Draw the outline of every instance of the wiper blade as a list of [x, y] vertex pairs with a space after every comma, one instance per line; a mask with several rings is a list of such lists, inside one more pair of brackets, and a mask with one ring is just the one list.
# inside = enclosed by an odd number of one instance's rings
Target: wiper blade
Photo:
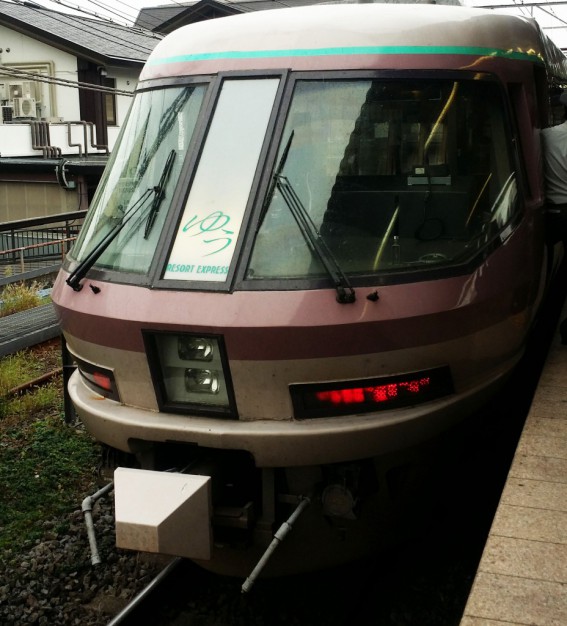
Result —
[[277, 186], [286, 204], [294, 217], [303, 236], [317, 255], [333, 282], [337, 293], [337, 301], [343, 304], [356, 302], [355, 292], [345, 274], [328, 246], [318, 231], [311, 217], [287, 177], [278, 174], [276, 181]]
[[168, 156], [158, 184], [155, 187], [147, 189], [143, 194], [123, 217], [121, 221], [112, 228], [107, 234], [83, 260], [75, 269], [68, 278], [66, 282], [74, 291], [79, 291], [83, 288], [80, 282], [87, 273], [125, 226], [145, 205], [151, 194], [155, 194], [147, 219], [145, 229], [144, 238], [147, 239], [155, 221], [162, 201], [165, 196], [165, 186], [168, 180], [176, 154], [172, 148]]
[[155, 195], [147, 220], [144, 234], [144, 238], [148, 239], [150, 233], [155, 222], [161, 204], [165, 196], [165, 187], [170, 175], [176, 154], [172, 148], [167, 158], [159, 183], [154, 189]]
[[66, 282], [73, 290], [79, 292], [82, 288], [80, 282], [128, 222], [144, 207], [146, 202], [154, 191], [154, 187], [146, 190], [146, 191], [123, 217], [121, 221], [114, 226], [107, 234], [79, 264], [67, 279]]
[[266, 196], [262, 209], [261, 216], [259, 222], [261, 224], [269, 206], [271, 204], [277, 183], [287, 159], [292, 143], [294, 136], [294, 130], [292, 130], [285, 147], [280, 158], [280, 160], [272, 176], [271, 184]]

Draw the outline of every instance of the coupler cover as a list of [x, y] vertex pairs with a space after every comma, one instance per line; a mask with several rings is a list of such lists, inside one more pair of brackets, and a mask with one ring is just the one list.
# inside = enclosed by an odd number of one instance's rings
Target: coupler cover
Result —
[[116, 468], [114, 475], [116, 539], [117, 547], [139, 551], [173, 555], [187, 558], [207, 560], [211, 558], [212, 535], [211, 522], [212, 513], [211, 498], [211, 477], [205, 476], [124, 468]]

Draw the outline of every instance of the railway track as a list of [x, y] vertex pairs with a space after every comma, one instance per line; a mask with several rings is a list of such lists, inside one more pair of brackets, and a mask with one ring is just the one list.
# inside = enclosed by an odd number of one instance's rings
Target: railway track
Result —
[[47, 384], [62, 375], [63, 371], [63, 367], [59, 367], [40, 376], [36, 377], [9, 390], [5, 393], [5, 397], [10, 397], [19, 396], [43, 385]]
[[44, 371], [17, 385], [8, 389], [4, 389], [1, 395], [6, 399], [21, 396], [51, 382], [63, 375], [63, 365], [54, 365], [61, 361], [60, 356], [60, 340], [51, 338], [47, 340], [42, 340], [37, 343], [33, 343], [25, 348], [38, 363], [44, 364]]

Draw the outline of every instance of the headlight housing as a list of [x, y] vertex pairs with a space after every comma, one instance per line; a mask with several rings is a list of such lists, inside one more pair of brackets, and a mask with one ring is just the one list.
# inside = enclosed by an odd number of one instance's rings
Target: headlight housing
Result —
[[187, 333], [153, 332], [145, 332], [144, 337], [152, 377], [156, 391], [160, 410], [207, 415], [218, 417], [233, 418], [237, 417], [235, 404], [223, 340], [221, 336]]

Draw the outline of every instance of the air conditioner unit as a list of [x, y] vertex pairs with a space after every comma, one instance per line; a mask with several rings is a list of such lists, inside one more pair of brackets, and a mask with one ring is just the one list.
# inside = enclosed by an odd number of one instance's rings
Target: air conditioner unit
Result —
[[13, 102], [14, 112], [14, 118], [36, 118], [37, 116], [36, 102], [34, 98], [23, 97], [21, 98], [14, 98]]

